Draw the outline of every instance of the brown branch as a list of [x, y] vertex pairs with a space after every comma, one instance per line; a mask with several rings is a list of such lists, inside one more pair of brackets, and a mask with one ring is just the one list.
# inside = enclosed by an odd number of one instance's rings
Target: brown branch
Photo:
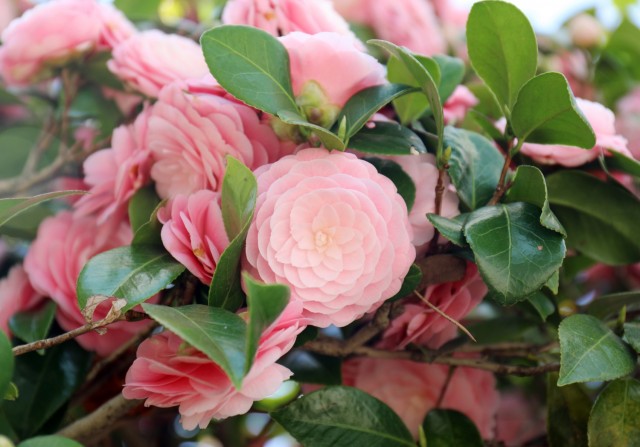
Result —
[[372, 320], [347, 340], [344, 343], [344, 349], [350, 352], [357, 347], [364, 345], [375, 337], [381, 332], [389, 326], [392, 307], [392, 303], [386, 302], [377, 310]]
[[429, 256], [417, 262], [418, 267], [421, 269], [423, 275], [422, 280], [417, 290], [424, 290], [427, 286], [442, 283], [458, 281], [464, 277], [466, 270], [466, 263], [462, 258], [447, 254]]
[[496, 189], [491, 199], [487, 205], [496, 205], [500, 200], [506, 191], [505, 181], [508, 170], [510, 166], [512, 157], [511, 150], [508, 150], [505, 160]]

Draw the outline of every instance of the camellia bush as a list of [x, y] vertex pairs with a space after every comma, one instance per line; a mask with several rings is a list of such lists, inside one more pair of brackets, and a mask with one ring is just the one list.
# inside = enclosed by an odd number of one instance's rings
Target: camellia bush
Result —
[[587, 11], [569, 20], [556, 37], [536, 36], [526, 16], [512, 4], [496, 0], [479, 1], [467, 13], [442, 0], [318, 0], [138, 1], [53, 0], [36, 4], [4, 1], [0, 53], [0, 195], [0, 446], [41, 447], [186, 445], [346, 447], [455, 446], [640, 446], [640, 385], [636, 360], [640, 347], [640, 164], [633, 156], [640, 156], [640, 30], [627, 17], [621, 0], [621, 23], [608, 31]]

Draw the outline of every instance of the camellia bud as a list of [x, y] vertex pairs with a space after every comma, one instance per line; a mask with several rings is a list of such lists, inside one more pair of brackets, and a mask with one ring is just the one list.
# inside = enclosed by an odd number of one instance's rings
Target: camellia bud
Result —
[[329, 99], [322, 87], [316, 81], [307, 81], [304, 86], [301, 94], [296, 97], [296, 102], [303, 112], [306, 118], [312, 123], [325, 128], [330, 128], [335, 121], [340, 111], [339, 107], [333, 104], [329, 103]]
[[582, 13], [573, 18], [568, 24], [568, 28], [572, 42], [575, 45], [582, 48], [591, 48], [600, 45], [605, 40], [605, 33], [603, 28], [596, 18], [586, 13]]

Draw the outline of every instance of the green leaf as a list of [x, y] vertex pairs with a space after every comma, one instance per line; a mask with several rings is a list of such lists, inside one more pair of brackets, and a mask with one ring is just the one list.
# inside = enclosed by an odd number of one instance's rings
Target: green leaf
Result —
[[131, 246], [149, 246], [156, 247], [160, 249], [164, 249], [161, 236], [162, 225], [158, 219], [157, 215], [160, 210], [165, 206], [167, 201], [163, 200], [157, 204], [150, 214], [147, 221], [141, 224], [134, 234], [131, 244]]
[[413, 291], [419, 286], [421, 281], [422, 281], [423, 275], [422, 271], [418, 265], [412, 264], [408, 272], [403, 281], [401, 288], [393, 297], [389, 298], [390, 301], [392, 301], [406, 297], [408, 295], [413, 294]]
[[329, 130], [315, 124], [310, 123], [296, 112], [282, 111], [276, 114], [282, 121], [288, 124], [299, 126], [311, 132], [313, 136], [317, 137], [325, 148], [329, 149], [344, 150], [345, 148], [345, 144], [340, 137]]
[[559, 290], [560, 280], [560, 272], [559, 270], [555, 272], [545, 284], [545, 287], [551, 291], [554, 295], [557, 295]]
[[244, 321], [237, 315], [222, 309], [196, 304], [174, 308], [166, 306], [144, 303], [143, 308], [152, 318], [179, 336], [185, 341], [206, 355], [225, 371], [236, 388], [240, 388], [246, 369], [245, 341], [247, 332], [247, 327]]
[[58, 191], [25, 198], [10, 198], [0, 199], [0, 227], [19, 214], [41, 203], [46, 201], [73, 195], [87, 194], [85, 191], [73, 190], [68, 191]]
[[339, 358], [312, 353], [301, 350], [293, 350], [278, 362], [289, 369], [294, 373], [295, 380], [302, 383], [308, 383], [326, 385], [342, 385], [342, 374], [341, 370], [342, 360]]
[[354, 136], [349, 140], [349, 148], [367, 153], [383, 155], [408, 155], [418, 153], [426, 153], [427, 149], [421, 139], [412, 131], [406, 127], [392, 122], [372, 122], [363, 128]]
[[266, 32], [256, 28], [246, 26], [224, 25], [211, 29], [203, 34], [200, 41], [206, 62], [213, 76], [227, 92], [249, 105], [273, 115], [286, 111], [298, 115], [299, 113], [291, 86], [289, 57], [286, 49], [278, 39]]
[[586, 149], [591, 149], [596, 145], [595, 134], [591, 126], [578, 107], [566, 78], [561, 73], [549, 72], [537, 76], [531, 79], [522, 87], [511, 115], [511, 126], [514, 133], [519, 140], [533, 143], [546, 144], [556, 144], [576, 146]]
[[128, 213], [132, 229], [135, 234], [140, 228], [140, 227], [149, 222], [151, 216], [157, 206], [161, 201], [156, 192], [154, 186], [148, 186], [137, 191], [129, 201], [128, 208]]
[[558, 373], [549, 373], [547, 379], [547, 436], [550, 447], [587, 447], [587, 424], [592, 403], [590, 398], [579, 383], [560, 387], [556, 385]]
[[542, 291], [538, 291], [527, 297], [528, 301], [535, 310], [541, 317], [542, 321], [546, 321], [547, 318], [554, 313], [556, 309], [554, 304]]
[[0, 364], [3, 366], [0, 369], [0, 396], [5, 396], [10, 386], [14, 368], [14, 357], [12, 351], [12, 345], [5, 333], [0, 330]]
[[[98, 140], [111, 137], [113, 131], [121, 122], [124, 118], [115, 101], [106, 98], [101, 89], [97, 85], [84, 87], [80, 90], [73, 99], [68, 114], [78, 126], [82, 126], [85, 121], [90, 120], [96, 125], [97, 133], [96, 140]], [[62, 99], [61, 103], [65, 103]]]
[[414, 183], [410, 176], [405, 172], [399, 164], [391, 160], [382, 159], [373, 157], [364, 159], [373, 165], [379, 173], [390, 179], [394, 184], [407, 205], [407, 209], [410, 211], [415, 201], [416, 192], [416, 188]]
[[222, 185], [222, 189], [221, 210], [226, 232], [229, 240], [233, 240], [252, 219], [257, 197], [257, 183], [254, 175], [244, 164], [231, 156], [227, 156], [227, 165]]
[[464, 231], [466, 239], [474, 253], [476, 261], [482, 276], [489, 288], [492, 297], [504, 305], [509, 305], [527, 298], [527, 296], [541, 288], [561, 265], [565, 254], [565, 245], [561, 235], [541, 226], [539, 222], [540, 209], [530, 204], [518, 202], [510, 204], [480, 208], [469, 215]]
[[47, 349], [44, 355], [33, 352], [16, 357], [16, 364], [13, 379], [20, 392], [19, 398], [14, 401], [7, 401], [3, 403], [3, 408], [10, 423], [20, 438], [26, 438], [38, 432], [41, 427], [67, 402], [82, 383], [90, 365], [91, 355], [83, 349], [74, 341], [70, 341], [63, 344]]
[[526, 16], [516, 7], [510, 3], [499, 1], [483, 1], [474, 4], [468, 18], [466, 32], [469, 58], [474, 69], [495, 95], [499, 102], [507, 111], [512, 109], [522, 86], [535, 75], [537, 66], [537, 44], [535, 34]]
[[[429, 110], [429, 102], [423, 93], [411, 93], [393, 101], [394, 107], [403, 124], [407, 124], [419, 118]], [[414, 87], [420, 87], [420, 85], [406, 65], [398, 57], [391, 57], [388, 62], [387, 67], [387, 76], [390, 82], [405, 84]], [[413, 54], [413, 56], [431, 75], [435, 84], [439, 85], [441, 76], [440, 67], [434, 59], [424, 56]]]
[[12, 382], [10, 382], [8, 388], [4, 394], [3, 399], [4, 400], [15, 401], [19, 396], [19, 391], [16, 385]]
[[461, 214], [451, 219], [447, 218], [431, 213], [426, 216], [432, 224], [439, 232], [439, 233], [450, 241], [459, 246], [463, 247], [467, 245], [463, 230], [468, 214]]
[[579, 382], [613, 380], [631, 373], [635, 368], [635, 357], [621, 340], [603, 323], [593, 316], [577, 314], [564, 319], [559, 327], [559, 335], [561, 354], [561, 365], [558, 386]]
[[464, 78], [465, 70], [465, 65], [464, 61], [458, 58], [444, 55], [434, 55], [433, 59], [439, 66], [441, 77], [438, 87], [439, 92], [442, 103], [444, 104]]
[[481, 435], [473, 422], [464, 414], [456, 410], [440, 409], [433, 409], [427, 414], [422, 426], [426, 437], [428, 447], [457, 447], [461, 446], [470, 447], [480, 447], [484, 446]]
[[540, 223], [545, 227], [561, 234], [566, 238], [566, 231], [551, 210], [549, 205], [547, 188], [544, 176], [540, 170], [533, 166], [521, 165], [517, 169], [511, 185], [505, 196], [506, 203], [519, 202], [524, 202], [532, 204], [542, 209], [540, 217]]
[[115, 4], [116, 8], [123, 12], [128, 18], [135, 21], [154, 20], [158, 14], [158, 9], [161, 3], [161, 0], [115, 0]]
[[358, 92], [347, 101], [339, 115], [336, 121], [336, 125], [333, 131], [337, 133], [337, 126], [346, 118], [346, 139], [348, 140], [358, 132], [369, 120], [375, 113], [387, 104], [392, 101], [411, 92], [420, 91], [415, 87], [399, 84], [385, 84], [364, 89]]
[[13, 334], [25, 342], [29, 343], [46, 338], [54, 319], [57, 308], [55, 301], [48, 301], [37, 309], [18, 313], [12, 316], [9, 322], [9, 326]]
[[[42, 127], [37, 123], [31, 124], [19, 124], [15, 123], [10, 126], [0, 130], [0, 157], [3, 161], [0, 165], [0, 179], [4, 179], [13, 178], [22, 171], [29, 156], [33, 148], [37, 146]], [[54, 159], [59, 141], [55, 137], [50, 145], [43, 153], [43, 159], [38, 167], [40, 168], [51, 163]]]
[[640, 446], [640, 404], [640, 381], [630, 378], [613, 381], [600, 393], [592, 409], [588, 425], [589, 447], [636, 447]]
[[633, 310], [640, 309], [640, 291], [632, 291], [630, 292], [626, 292], [604, 295], [599, 297], [589, 304], [586, 310], [591, 315], [602, 320], [611, 316], [617, 314], [621, 311], [622, 307], [626, 306], [628, 311]]
[[247, 298], [249, 318], [247, 329], [246, 358], [245, 374], [249, 372], [259, 345], [260, 338], [262, 334], [270, 325], [276, 321], [289, 302], [290, 295], [290, 291], [288, 286], [280, 284], [266, 284], [253, 280], [249, 274], [245, 273], [243, 277], [247, 293]]
[[271, 414], [271, 416], [301, 443], [306, 447], [352, 447], [358, 445], [373, 447], [415, 447], [412, 436], [400, 418], [384, 403], [360, 390], [348, 387], [337, 386], [325, 388], [307, 395], [293, 402], [289, 405]]
[[444, 145], [452, 150], [449, 162], [450, 167], [448, 172], [462, 202], [471, 210], [481, 207], [491, 199], [499, 180], [504, 159], [502, 155], [492, 142], [481, 135], [474, 132], [447, 126], [444, 133]]
[[54, 435], [49, 435], [47, 436], [41, 436], [25, 440], [16, 447], [83, 447], [83, 445], [71, 439], [60, 436]]
[[640, 162], [621, 153], [614, 150], [609, 151], [610, 157], [605, 158], [606, 164], [609, 169], [622, 171], [635, 177], [640, 178]]
[[640, 261], [640, 240], [637, 236], [637, 224], [640, 220], [640, 201], [625, 189], [616, 184], [604, 182], [584, 172], [571, 170], [564, 170], [547, 177], [547, 184], [550, 206], [568, 233], [567, 245], [596, 260], [611, 265], [624, 265]]
[[77, 293], [80, 309], [84, 309], [90, 297], [95, 296], [104, 296], [124, 299], [128, 302], [120, 311], [125, 312], [135, 307], [162, 290], [172, 283], [186, 268], [165, 251], [149, 246], [124, 246], [101, 253], [89, 260], [80, 273], [77, 284]]
[[623, 339], [638, 353], [640, 353], [640, 322], [630, 322], [624, 324], [624, 335]]
[[[116, 90], [123, 91], [125, 90], [124, 84], [114, 73], [110, 71], [107, 65], [108, 61], [112, 59], [112, 51], [101, 51], [91, 55], [87, 60], [83, 59], [82, 62], [73, 67], [81, 73], [82, 77], [95, 84]], [[105, 104], [108, 100], [104, 97]]]

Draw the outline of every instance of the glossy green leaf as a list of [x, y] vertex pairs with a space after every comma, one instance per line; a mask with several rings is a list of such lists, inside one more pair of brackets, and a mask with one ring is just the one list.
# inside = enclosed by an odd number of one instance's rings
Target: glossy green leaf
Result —
[[160, 249], [164, 249], [161, 236], [162, 225], [157, 216], [159, 211], [165, 206], [167, 201], [164, 200], [156, 204], [156, 207], [151, 211], [147, 221], [141, 224], [134, 234], [131, 244], [133, 246], [150, 246], [157, 247]]
[[558, 373], [549, 373], [547, 379], [547, 437], [550, 447], [587, 447], [587, 424], [592, 403], [590, 398], [580, 384], [573, 384], [560, 387], [556, 385], [558, 378]]
[[537, 44], [535, 34], [526, 16], [515, 6], [507, 2], [488, 0], [474, 4], [469, 15], [466, 32], [469, 58], [474, 69], [496, 96], [501, 105], [510, 111], [516, 102], [521, 87], [535, 75], [537, 67]]
[[578, 314], [564, 319], [559, 327], [559, 336], [561, 352], [561, 365], [558, 386], [579, 382], [613, 380], [634, 372], [636, 361], [635, 357], [626, 345], [602, 322], [593, 316]]
[[306, 447], [352, 447], [356, 445], [365, 445], [369, 447], [415, 447], [412, 436], [400, 418], [384, 403], [360, 390], [348, 387], [337, 386], [325, 388], [307, 395], [293, 402], [289, 405], [271, 414], [273, 418], [301, 443]]
[[527, 298], [532, 293], [540, 289], [560, 267], [565, 254], [565, 245], [561, 235], [541, 226], [539, 222], [540, 209], [530, 204], [518, 202], [505, 205], [485, 207], [471, 213], [464, 228], [465, 237], [474, 253], [477, 265], [485, 282], [488, 286], [492, 297], [504, 305], [509, 305]]
[[25, 342], [29, 343], [46, 338], [54, 319], [57, 308], [55, 301], [49, 300], [37, 309], [21, 312], [13, 315], [9, 321], [9, 326], [13, 334]]
[[25, 440], [16, 447], [83, 447], [83, 445], [71, 439], [60, 436], [54, 435], [49, 435], [47, 436], [41, 436]]
[[409, 295], [413, 295], [413, 291], [419, 286], [421, 281], [422, 281], [423, 275], [422, 271], [418, 265], [412, 264], [408, 272], [403, 281], [401, 288], [393, 297], [389, 298], [390, 301], [392, 301], [403, 298]]
[[593, 176], [581, 171], [564, 170], [547, 177], [547, 185], [551, 207], [568, 234], [567, 245], [596, 260], [611, 265], [624, 265], [640, 261], [640, 240], [637, 236], [637, 224], [640, 220], [640, 201], [625, 189], [616, 184], [604, 182]]
[[531, 79], [522, 87], [511, 115], [511, 126], [514, 133], [519, 140], [533, 143], [577, 146], [586, 149], [592, 149], [596, 144], [594, 131], [578, 107], [566, 78], [561, 73], [549, 72], [537, 76]]
[[438, 87], [439, 92], [442, 103], [444, 104], [464, 78], [465, 72], [465, 65], [464, 61], [458, 58], [445, 55], [434, 55], [433, 59], [439, 66], [441, 77]]
[[631, 291], [629, 292], [623, 292], [614, 294], [602, 295], [589, 304], [586, 310], [591, 315], [602, 320], [608, 317], [618, 314], [625, 305], [628, 311], [640, 309], [640, 291]]
[[58, 191], [25, 198], [10, 198], [0, 199], [0, 227], [5, 224], [14, 217], [39, 204], [46, 201], [73, 195], [87, 194], [83, 191], [69, 190], [71, 191]]
[[632, 378], [625, 378], [610, 383], [599, 395], [592, 409], [588, 425], [589, 447], [636, 447], [640, 446], [640, 396], [640, 381]]
[[455, 244], [462, 247], [467, 245], [463, 230], [464, 225], [469, 214], [462, 214], [450, 219], [431, 213], [426, 216], [433, 226], [438, 230], [440, 234]]
[[315, 124], [309, 122], [296, 112], [282, 111], [276, 114], [282, 121], [288, 124], [299, 126], [306, 130], [307, 132], [312, 134], [309, 140], [315, 144], [314, 137], [318, 139], [326, 149], [345, 150], [345, 145], [340, 137], [329, 130]]
[[294, 374], [295, 380], [304, 383], [327, 385], [342, 385], [342, 370], [341, 372], [342, 359], [308, 352], [303, 350], [293, 350], [278, 362], [291, 370]]
[[77, 284], [77, 293], [79, 308], [84, 309], [90, 297], [95, 296], [114, 297], [124, 299], [128, 302], [121, 310], [123, 312], [132, 309], [168, 286], [186, 269], [165, 251], [149, 246], [124, 246], [104, 252], [92, 258], [86, 263], [79, 276]]
[[640, 353], [640, 322], [630, 322], [624, 324], [624, 340], [638, 353]]
[[378, 172], [391, 180], [395, 185], [400, 195], [401, 195], [405, 202], [409, 211], [411, 210], [415, 201], [416, 193], [416, 187], [412, 179], [402, 168], [399, 164], [391, 160], [382, 159], [373, 157], [375, 158], [365, 158], [365, 160], [374, 165]]
[[613, 150], [609, 151], [610, 157], [606, 157], [606, 165], [609, 169], [622, 171], [635, 177], [640, 178], [640, 162], [621, 153]]
[[287, 50], [277, 38], [262, 30], [248, 26], [224, 25], [211, 29], [203, 34], [200, 41], [206, 61], [213, 76], [227, 92], [245, 103], [275, 116], [280, 112], [287, 111], [294, 114], [299, 114], [291, 85], [289, 56]]
[[248, 273], [243, 274], [244, 283], [247, 293], [247, 298], [249, 318], [247, 330], [246, 355], [246, 361], [245, 374], [248, 372], [252, 365], [262, 334], [271, 324], [275, 322], [288, 304], [290, 296], [290, 291], [288, 286], [280, 284], [264, 284], [253, 279]]
[[12, 345], [5, 333], [0, 330], [0, 364], [3, 366], [0, 369], [0, 396], [4, 396], [9, 388], [12, 378], [14, 367], [14, 357], [12, 351]]
[[484, 205], [491, 199], [499, 180], [504, 158], [500, 152], [493, 143], [481, 135], [474, 132], [447, 126], [444, 135], [444, 145], [451, 148], [451, 155], [449, 161], [450, 168], [448, 172], [461, 200], [469, 209], [473, 210]]
[[473, 422], [464, 414], [456, 410], [444, 409], [434, 409], [428, 412], [422, 425], [427, 442], [428, 447], [457, 447], [461, 446], [470, 447], [480, 447], [484, 446], [481, 435]]
[[245, 343], [247, 331], [247, 327], [243, 319], [237, 315], [222, 309], [196, 304], [175, 308], [167, 306], [144, 303], [143, 308], [152, 318], [179, 336], [185, 341], [206, 355], [223, 369], [237, 389], [241, 384], [246, 370], [246, 362]]
[[542, 291], [538, 291], [527, 297], [527, 300], [535, 310], [539, 314], [542, 321], [546, 321], [547, 318], [554, 313], [556, 309], [554, 304]]
[[553, 274], [545, 284], [545, 287], [549, 290], [555, 295], [557, 295], [559, 290], [560, 282], [560, 271], [558, 270]]
[[[419, 92], [409, 94], [393, 101], [394, 107], [402, 123], [407, 124], [419, 118], [429, 110], [429, 102], [423, 93]], [[398, 83], [415, 87], [420, 87], [420, 85], [406, 65], [406, 64], [396, 57], [391, 57], [388, 62], [387, 67], [387, 76], [390, 82]], [[413, 56], [431, 75], [436, 86], [440, 84], [441, 78], [440, 67], [434, 59], [424, 56], [413, 54]]]
[[419, 153], [426, 153], [427, 149], [421, 139], [411, 130], [399, 124], [391, 122], [371, 122], [364, 127], [353, 137], [349, 140], [349, 148], [363, 152], [372, 154], [387, 155], [407, 155]]
[[161, 200], [158, 196], [153, 186], [148, 186], [137, 191], [129, 201], [128, 209], [128, 213], [131, 224], [131, 227], [134, 233], [138, 231], [140, 227], [148, 222], [152, 214]]
[[236, 159], [227, 155], [227, 166], [223, 180], [222, 189], [221, 209], [226, 232], [229, 240], [233, 240], [236, 236], [242, 232], [247, 223], [251, 221], [255, 207], [257, 195], [257, 183], [254, 175], [246, 166]]
[[83, 349], [74, 341], [69, 341], [46, 350], [44, 355], [33, 352], [22, 355], [16, 358], [15, 374], [13, 379], [20, 392], [19, 398], [14, 401], [5, 401], [3, 407], [9, 422], [19, 436], [25, 438], [33, 435], [66, 403], [83, 382], [91, 362], [91, 355]]
[[557, 232], [566, 237], [566, 231], [551, 210], [549, 205], [547, 188], [544, 176], [540, 170], [533, 166], [521, 165], [517, 169], [511, 185], [505, 196], [506, 203], [517, 202], [525, 202], [535, 205], [541, 209], [540, 222], [544, 227]]

